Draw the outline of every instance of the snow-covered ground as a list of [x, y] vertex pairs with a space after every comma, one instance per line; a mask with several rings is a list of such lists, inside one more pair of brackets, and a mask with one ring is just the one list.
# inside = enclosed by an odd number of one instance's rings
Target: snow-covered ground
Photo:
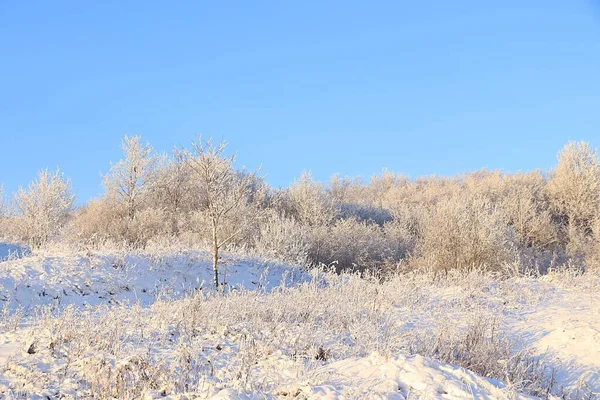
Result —
[[26, 247], [13, 244], [5, 243], [0, 242], [0, 262], [9, 260], [11, 259], [20, 258], [29, 252]]
[[[12, 309], [22, 308], [27, 312], [39, 305], [53, 305], [60, 308], [72, 304], [79, 306], [95, 306], [103, 304], [132, 304], [139, 302], [143, 307], [154, 303], [157, 297], [166, 296], [175, 299], [212, 286], [213, 274], [208, 254], [198, 251], [177, 251], [164, 254], [129, 254], [121, 252], [65, 254], [59, 256], [41, 255], [25, 257], [9, 257], [8, 261], [0, 262], [0, 299]], [[296, 279], [301, 279], [303, 272], [297, 268], [253, 259], [238, 259], [224, 258], [221, 278], [232, 291], [243, 287], [249, 289], [263, 288], [270, 289], [281, 284], [282, 279], [292, 282]], [[20, 254], [19, 248], [6, 246], [11, 254]]]
[[569, 279], [568, 275], [542, 277], [541, 282], [530, 282], [531, 288], [545, 294], [544, 299], [522, 310], [507, 321], [505, 329], [521, 342], [522, 346], [534, 350], [536, 354], [543, 355], [547, 364], [554, 368], [555, 378], [559, 384], [571, 389], [578, 388], [585, 392], [593, 392], [600, 399], [600, 281], [598, 277], [583, 276]]
[[212, 273], [207, 253], [179, 250], [147, 253], [102, 252], [12, 256], [0, 264], [0, 365], [0, 394], [6, 398], [87, 398], [252, 399], [275, 398], [343, 399], [403, 399], [528, 398], [517, 388], [548, 398], [547, 387], [569, 398], [596, 398], [600, 392], [600, 280], [598, 276], [574, 276], [565, 272], [539, 278], [515, 278], [498, 282], [484, 273], [456, 274], [441, 282], [423, 274], [399, 276], [384, 282], [352, 276], [336, 276], [317, 271], [308, 273], [301, 269], [255, 258], [227, 256], [223, 262], [228, 295], [220, 296], [211, 291]]

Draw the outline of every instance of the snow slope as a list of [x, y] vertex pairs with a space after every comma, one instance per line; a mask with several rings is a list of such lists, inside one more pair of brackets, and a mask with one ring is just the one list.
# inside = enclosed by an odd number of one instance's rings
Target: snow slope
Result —
[[0, 262], [5, 261], [11, 259], [20, 258], [28, 253], [27, 247], [13, 244], [4, 243], [0, 242]]
[[[574, 278], [557, 274], [538, 279], [524, 277], [499, 282], [486, 275], [457, 276], [441, 283], [426, 276], [399, 277], [386, 283], [367, 282], [357, 277], [339, 277], [307, 273], [298, 268], [249, 257], [225, 257], [223, 272], [230, 295], [223, 298], [211, 296], [212, 272], [207, 253], [196, 251], [166, 251], [150, 253], [106, 252], [24, 256], [0, 262], [0, 352], [0, 398], [85, 398], [120, 379], [130, 383], [149, 378], [148, 386], [111, 388], [117, 393], [143, 393], [148, 398], [258, 399], [269, 398], [349, 399], [478, 398], [489, 399], [528, 398], [501, 381], [485, 378], [463, 368], [413, 353], [435, 354], [430, 347], [453, 345], [497, 320], [499, 330], [525, 351], [531, 351], [543, 358], [568, 398], [592, 398], [600, 392], [600, 289], [600, 280], [589, 276]], [[506, 362], [490, 354], [492, 364]]]
[[306, 389], [310, 398], [323, 399], [369, 398], [376, 399], [395, 399], [402, 400], [412, 398], [441, 399], [528, 399], [532, 397], [522, 395], [506, 389], [505, 385], [485, 379], [468, 370], [417, 355], [408, 357], [400, 355], [390, 358], [374, 353], [368, 357], [342, 360], [323, 367], [319, 372], [328, 376], [325, 383]]
[[506, 330], [519, 340], [524, 348], [532, 349], [545, 358], [547, 363], [552, 366], [556, 375], [556, 379], [567, 391], [575, 393], [574, 398], [582, 390], [600, 397], [600, 281], [586, 276], [579, 277], [577, 282], [565, 285], [563, 277], [550, 275], [538, 284], [539, 291], [545, 293], [543, 301], [524, 309], [507, 320]]
[[[139, 302], [144, 306], [152, 304], [158, 297], [165, 296], [175, 299], [212, 286], [213, 274], [208, 255], [199, 251], [180, 251], [174, 253], [158, 254], [93, 253], [83, 254], [69, 254], [58, 256], [32, 256], [12, 259], [0, 263], [0, 299], [12, 309], [23, 308], [26, 312], [40, 305], [51, 305], [61, 308], [71, 304], [78, 306], [96, 306], [102, 304], [131, 304]], [[303, 272], [297, 268], [250, 258], [240, 259], [224, 258], [221, 278], [232, 291], [243, 287], [249, 289], [263, 288], [268, 290], [281, 284], [283, 278], [291, 282], [302, 278]], [[8, 246], [3, 247], [16, 251]]]
[[[320, 384], [314, 384], [309, 381], [280, 390], [275, 394], [282, 397], [304, 398], [324, 400], [365, 399], [397, 400], [418, 399], [442, 399], [446, 400], [475, 399], [489, 400], [496, 399], [534, 399], [510, 390], [500, 383], [491, 381], [462, 368], [417, 355], [408, 357], [400, 355], [391, 358], [375, 353], [365, 357], [345, 359], [320, 368], [314, 374], [320, 377]], [[214, 400], [245, 399], [251, 400], [265, 398], [230, 389], [224, 389], [209, 397]], [[167, 396], [166, 399], [182, 399], [176, 396]], [[158, 394], [147, 396], [155, 399]]]

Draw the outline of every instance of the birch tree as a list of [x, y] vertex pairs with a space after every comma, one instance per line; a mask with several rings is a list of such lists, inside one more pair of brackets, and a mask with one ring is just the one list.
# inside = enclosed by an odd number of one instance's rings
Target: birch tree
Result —
[[124, 207], [126, 215], [132, 220], [146, 199], [150, 190], [156, 174], [156, 170], [158, 159], [149, 143], [141, 143], [141, 136], [136, 136], [130, 137], [126, 135], [123, 140], [122, 145], [123, 154], [124, 158], [112, 166], [108, 175], [104, 176], [104, 183], [108, 197]]
[[193, 142], [191, 152], [187, 153], [188, 164], [193, 172], [200, 190], [199, 195], [204, 196], [205, 202], [201, 210], [210, 224], [212, 256], [215, 289], [220, 290], [219, 273], [219, 253], [223, 246], [229, 243], [246, 229], [248, 225], [265, 213], [261, 203], [264, 198], [259, 192], [257, 184], [260, 180], [257, 176], [257, 172], [236, 171], [233, 166], [236, 156], [224, 156], [224, 150], [227, 144], [223, 141], [214, 145], [211, 138], [205, 139], [199, 137]]

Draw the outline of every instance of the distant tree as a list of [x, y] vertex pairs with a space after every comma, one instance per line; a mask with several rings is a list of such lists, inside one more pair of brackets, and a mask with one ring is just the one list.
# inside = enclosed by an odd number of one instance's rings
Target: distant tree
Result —
[[17, 213], [16, 228], [20, 238], [27, 241], [32, 248], [38, 248], [48, 241], [51, 236], [57, 233], [66, 223], [73, 208], [75, 198], [72, 192], [69, 181], [58, 170], [54, 172], [44, 170], [39, 173], [37, 180], [31, 183], [27, 189], [20, 188], [14, 196], [13, 203]]
[[169, 216], [171, 220], [171, 232], [178, 233], [178, 228], [177, 223], [180, 216], [183, 212], [189, 210], [191, 201], [189, 201], [191, 186], [191, 169], [187, 160], [185, 152], [175, 148], [171, 157], [165, 159], [166, 163], [157, 170], [156, 181], [153, 187], [153, 205], [163, 209]]
[[514, 228], [519, 245], [524, 248], [548, 249], [555, 245], [558, 239], [558, 231], [552, 217], [552, 213], [549, 208], [549, 202], [546, 187], [547, 183], [543, 174], [538, 171], [528, 173], [520, 173], [503, 176], [501, 187], [503, 193], [498, 201], [499, 206], [507, 216], [510, 225]]
[[4, 186], [0, 185], [0, 218], [4, 217], [5, 213], [5, 202], [3, 194], [3, 187]]
[[124, 207], [127, 216], [131, 221], [146, 200], [156, 175], [156, 170], [158, 159], [149, 143], [141, 143], [141, 136], [136, 136], [130, 137], [126, 135], [123, 140], [122, 145], [123, 154], [124, 158], [112, 166], [109, 173], [104, 178], [104, 183], [106, 191], [108, 197]]
[[187, 152], [187, 161], [197, 180], [199, 186], [200, 194], [205, 197], [205, 203], [200, 211], [207, 219], [211, 229], [212, 259], [215, 289], [220, 290], [219, 281], [219, 252], [222, 247], [244, 232], [253, 221], [266, 213], [262, 205], [265, 196], [260, 193], [260, 180], [257, 176], [257, 172], [236, 171], [233, 166], [236, 156], [225, 157], [224, 152], [227, 143], [223, 141], [214, 145], [211, 138], [205, 139], [199, 137], [193, 142], [191, 152]]
[[320, 183], [314, 181], [311, 173], [304, 171], [298, 180], [293, 183], [287, 192], [287, 197], [289, 201], [292, 215], [296, 218], [303, 224], [314, 227], [330, 225], [336, 217], [338, 212], [331, 196]]
[[512, 261], [513, 240], [506, 216], [483, 196], [466, 196], [462, 195], [452, 197], [438, 203], [425, 221], [422, 231], [422, 237], [417, 246], [424, 267], [447, 273], [451, 269], [467, 269], [483, 267], [494, 269], [498, 269], [508, 262]]
[[0, 236], [1, 238], [4, 234], [4, 225], [6, 217], [6, 205], [5, 200], [3, 194], [3, 187], [4, 186], [0, 185]]
[[591, 226], [600, 209], [600, 162], [597, 151], [593, 149], [585, 142], [569, 142], [558, 154], [558, 164], [552, 172], [549, 180], [548, 189], [553, 210], [567, 219], [570, 247], [576, 249], [580, 246], [576, 243], [581, 241], [581, 237], [587, 235], [591, 230]]

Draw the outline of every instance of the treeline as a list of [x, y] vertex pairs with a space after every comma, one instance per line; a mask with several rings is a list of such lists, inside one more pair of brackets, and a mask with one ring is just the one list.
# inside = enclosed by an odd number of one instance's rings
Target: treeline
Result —
[[335, 176], [326, 184], [317, 183], [307, 172], [286, 189], [270, 188], [258, 173], [234, 168], [234, 157], [223, 156], [224, 144], [198, 138], [189, 149], [177, 149], [168, 155], [159, 155], [139, 136], [123, 139], [123, 159], [112, 166], [104, 178], [105, 195], [76, 210], [68, 179], [58, 172], [42, 171], [36, 181], [15, 193], [10, 201], [0, 206], [0, 225], [5, 236], [28, 242], [35, 249], [57, 241], [65, 241], [83, 248], [98, 248], [112, 243], [141, 248], [151, 243], [177, 242], [190, 246], [211, 246], [216, 259], [221, 248], [240, 247], [291, 262], [334, 265], [339, 269], [368, 269], [381, 271], [422, 268], [444, 271], [456, 268], [484, 268], [500, 271], [545, 271], [550, 267], [572, 261], [587, 268], [596, 268], [600, 262], [600, 162], [597, 151], [584, 142], [569, 142], [558, 154], [558, 165], [548, 173], [539, 171], [511, 174], [484, 170], [449, 178], [431, 177], [412, 179], [385, 171], [366, 182], [360, 179]]

